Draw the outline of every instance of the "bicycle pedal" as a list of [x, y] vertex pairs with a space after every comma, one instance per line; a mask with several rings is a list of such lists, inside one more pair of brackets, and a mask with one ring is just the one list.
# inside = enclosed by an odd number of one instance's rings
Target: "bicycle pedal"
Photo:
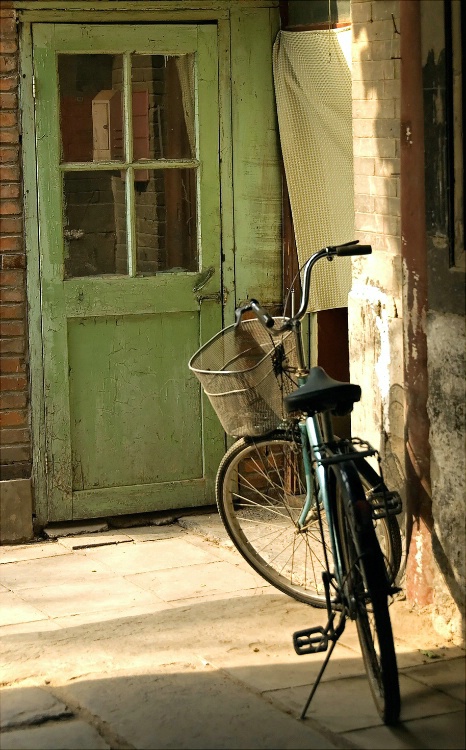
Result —
[[390, 515], [398, 515], [402, 509], [402, 501], [399, 493], [395, 491], [389, 492], [387, 491], [383, 492], [371, 491], [368, 496], [368, 499], [372, 507], [372, 513], [374, 520], [386, 517]]
[[298, 655], [302, 655], [316, 653], [326, 651], [328, 648], [328, 636], [323, 627], [316, 627], [299, 631], [298, 631], [293, 634], [293, 643], [295, 651]]

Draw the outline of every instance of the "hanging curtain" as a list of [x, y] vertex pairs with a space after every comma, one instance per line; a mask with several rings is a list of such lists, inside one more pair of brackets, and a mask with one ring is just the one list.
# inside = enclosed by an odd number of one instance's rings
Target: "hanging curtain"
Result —
[[[274, 81], [281, 145], [293, 219], [298, 256], [300, 266], [314, 252], [328, 245], [346, 243], [354, 238], [354, 212], [351, 71], [351, 29], [342, 29], [296, 32], [280, 31], [274, 45]], [[351, 263], [349, 258], [340, 258], [337, 262], [317, 264], [313, 273], [309, 312], [346, 306], [351, 283]]]

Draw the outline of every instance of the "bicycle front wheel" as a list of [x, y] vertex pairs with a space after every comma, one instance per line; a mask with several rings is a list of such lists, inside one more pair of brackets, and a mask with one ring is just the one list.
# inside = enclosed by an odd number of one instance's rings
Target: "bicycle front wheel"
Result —
[[300, 440], [281, 431], [265, 437], [252, 440], [240, 439], [230, 449], [224, 457], [217, 472], [216, 493], [218, 509], [226, 529], [235, 546], [251, 566], [272, 585], [299, 601], [319, 607], [325, 607], [325, 594], [321, 574], [333, 560], [328, 537], [327, 522], [323, 509], [314, 504], [302, 529], [298, 524], [306, 495]]
[[[339, 478], [337, 510], [338, 531], [346, 572], [346, 585], [351, 603], [356, 609], [356, 625], [365, 667], [374, 701], [378, 712], [385, 724], [390, 725], [398, 721], [400, 709], [400, 697], [398, 673], [392, 629], [388, 608], [389, 576], [373, 524], [370, 505], [364, 498], [364, 494], [358, 478], [354, 483]], [[361, 489], [358, 497], [353, 496], [355, 486]]]

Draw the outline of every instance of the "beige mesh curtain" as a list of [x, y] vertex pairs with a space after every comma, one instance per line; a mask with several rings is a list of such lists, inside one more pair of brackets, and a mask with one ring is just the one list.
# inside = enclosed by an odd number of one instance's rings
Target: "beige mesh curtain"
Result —
[[[274, 45], [274, 78], [280, 137], [300, 265], [313, 253], [325, 246], [352, 241], [354, 232], [352, 119], [351, 78], [351, 29], [296, 32], [280, 31]], [[313, 311], [347, 306], [347, 299], [351, 284], [351, 266], [349, 257], [330, 263], [322, 262], [314, 268], [309, 310]]]

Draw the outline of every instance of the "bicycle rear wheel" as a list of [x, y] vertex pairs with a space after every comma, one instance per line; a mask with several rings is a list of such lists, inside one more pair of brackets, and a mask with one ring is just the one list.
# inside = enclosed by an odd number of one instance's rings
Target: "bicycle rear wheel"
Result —
[[304, 528], [300, 529], [298, 524], [306, 494], [300, 442], [285, 432], [276, 432], [266, 437], [253, 440], [241, 439], [234, 444], [223, 458], [217, 474], [216, 491], [218, 509], [228, 534], [238, 550], [252, 567], [272, 585], [299, 601], [319, 607], [325, 606], [325, 595], [321, 574], [332, 560], [324, 511], [315, 504], [309, 514]]
[[[232, 445], [221, 461], [217, 474], [216, 496], [219, 512], [229, 536], [238, 550], [252, 567], [271, 584], [293, 598], [316, 607], [325, 607], [325, 594], [322, 579], [322, 571], [333, 570], [333, 557], [329, 542], [327, 522], [323, 509], [316, 500], [303, 529], [297, 526], [306, 495], [300, 436], [279, 430], [264, 437], [254, 439], [242, 438]], [[375, 524], [387, 565], [393, 579], [398, 570], [401, 553], [400, 533], [396, 519], [392, 516], [378, 520]], [[372, 489], [371, 483], [366, 483], [368, 491]]]
[[[321, 573], [328, 568], [333, 570], [333, 557], [329, 542], [327, 522], [323, 508], [315, 501], [304, 528], [298, 528], [298, 522], [306, 495], [299, 434], [277, 431], [263, 438], [238, 440], [224, 456], [218, 470], [216, 484], [216, 496], [219, 512], [229, 535], [238, 550], [253, 568], [271, 584], [299, 601], [318, 607], [325, 607], [325, 596]], [[388, 569], [397, 573], [401, 554], [400, 532], [395, 517], [379, 519], [375, 524]], [[368, 491], [372, 489], [370, 482], [366, 482]]]
[[346, 570], [349, 595], [356, 609], [356, 624], [365, 667], [374, 701], [378, 712], [385, 724], [390, 725], [398, 721], [400, 709], [400, 697], [398, 673], [394, 643], [388, 605], [388, 599], [390, 583], [384, 558], [381, 552], [373, 524], [370, 505], [364, 498], [363, 490], [357, 475], [348, 482], [348, 477], [343, 481], [340, 474], [344, 469], [336, 469], [339, 486], [337, 508], [338, 533]]

